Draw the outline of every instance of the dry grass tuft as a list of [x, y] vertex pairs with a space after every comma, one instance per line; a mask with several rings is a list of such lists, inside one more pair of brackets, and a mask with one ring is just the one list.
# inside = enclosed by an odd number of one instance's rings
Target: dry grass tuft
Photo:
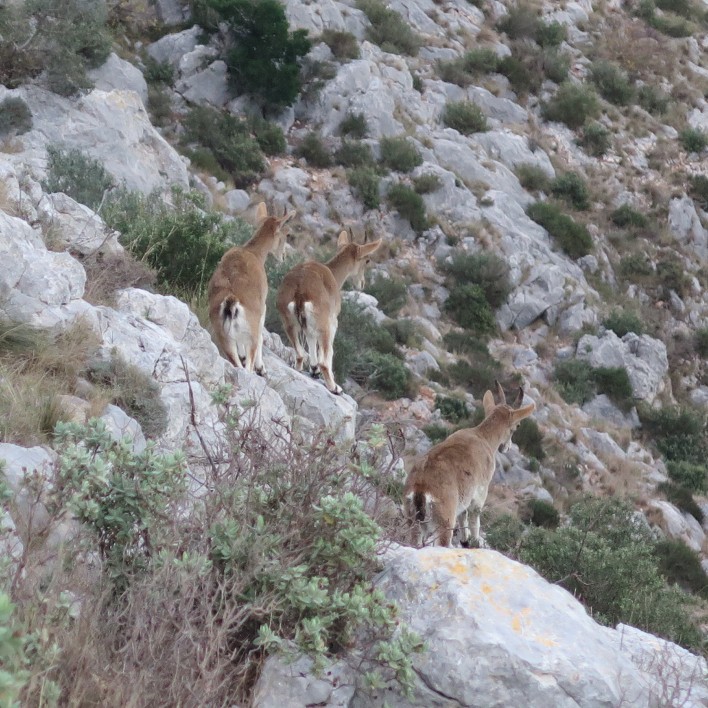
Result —
[[146, 289], [152, 289], [156, 283], [156, 274], [149, 266], [138, 260], [128, 251], [114, 254], [93, 254], [80, 260], [87, 274], [84, 299], [91, 304], [111, 306], [115, 304], [115, 293], [120, 289], [136, 287]]

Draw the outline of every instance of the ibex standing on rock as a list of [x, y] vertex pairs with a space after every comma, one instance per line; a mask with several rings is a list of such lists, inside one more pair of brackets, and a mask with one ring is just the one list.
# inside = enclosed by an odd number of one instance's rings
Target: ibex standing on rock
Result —
[[224, 254], [208, 285], [209, 315], [219, 347], [233, 365], [264, 376], [265, 372], [262, 357], [262, 331], [265, 318], [268, 283], [264, 265], [268, 254], [272, 253], [276, 259], [281, 261], [288, 232], [283, 226], [295, 215], [291, 212], [280, 218], [267, 215], [265, 204], [260, 203], [256, 213], [261, 224], [252, 238], [242, 247], [233, 247]]
[[337, 395], [342, 393], [342, 388], [335, 383], [332, 369], [333, 347], [341, 304], [341, 288], [346, 278], [353, 278], [356, 286], [360, 288], [363, 284], [366, 265], [370, 262], [370, 256], [381, 246], [381, 240], [361, 245], [354, 244], [346, 230], [339, 234], [337, 254], [326, 264], [310, 261], [295, 266], [284, 278], [277, 294], [277, 307], [282, 319], [286, 333], [296, 352], [296, 368], [302, 371], [305, 354], [305, 343], [308, 351], [310, 370], [313, 375], [321, 374], [329, 391]]
[[[519, 408], [523, 400], [523, 389], [520, 389], [514, 408], [506, 404], [503, 388], [496, 382], [497, 391], [500, 402], [495, 404], [493, 392], [487, 391], [483, 398], [485, 418], [478, 426], [457, 431], [416, 460], [407, 478], [404, 490], [405, 513], [414, 531], [413, 543], [419, 547], [430, 533], [436, 532], [438, 545], [449, 546], [458, 519], [460, 524], [462, 545], [479, 546], [480, 514], [487, 497], [489, 485], [495, 470], [495, 453], [499, 447], [504, 453], [510, 446], [512, 434], [522, 419], [531, 415], [535, 409], [535, 403]], [[470, 532], [469, 515], [472, 511], [472, 528]]]

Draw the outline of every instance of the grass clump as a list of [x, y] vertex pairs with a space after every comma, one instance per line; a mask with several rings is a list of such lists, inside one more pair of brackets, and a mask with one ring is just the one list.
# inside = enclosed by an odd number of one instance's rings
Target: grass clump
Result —
[[514, 435], [514, 441], [523, 453], [539, 461], [545, 459], [545, 454], [542, 443], [543, 439], [543, 435], [538, 426], [535, 420], [528, 418], [521, 421]]
[[120, 241], [131, 253], [151, 266], [157, 274], [158, 280], [163, 287], [189, 295], [203, 291], [223, 254], [230, 247], [244, 243], [250, 236], [250, 227], [238, 218], [226, 220], [218, 213], [206, 211], [202, 195], [173, 190], [173, 206], [166, 204], [159, 194], [144, 195], [119, 189], [104, 205], [103, 215], [107, 224], [121, 233]]
[[368, 124], [363, 113], [348, 113], [339, 125], [340, 134], [343, 136], [348, 136], [355, 139], [362, 139], [366, 137], [368, 133]]
[[703, 512], [695, 500], [691, 490], [681, 485], [670, 482], [663, 482], [657, 486], [657, 490], [665, 495], [666, 499], [683, 512], [691, 515], [700, 523], [702, 523], [704, 516]]
[[66, 150], [53, 145], [47, 145], [47, 180], [42, 184], [47, 193], [61, 192], [96, 211], [103, 201], [105, 194], [114, 184], [113, 179], [99, 161], [93, 159], [85, 153], [77, 149], [70, 149]]
[[688, 183], [688, 194], [698, 205], [702, 210], [708, 210], [708, 176], [700, 174], [696, 175], [690, 175]]
[[633, 400], [633, 390], [626, 370], [622, 367], [604, 367], [592, 368], [586, 361], [578, 359], [571, 359], [557, 362], [553, 376], [559, 392], [567, 403], [582, 405], [589, 401], [599, 393], [605, 394], [610, 398], [621, 408], [626, 410], [631, 407]]
[[371, 25], [367, 30], [367, 38], [386, 52], [414, 56], [418, 53], [421, 43], [420, 37], [412, 31], [400, 14], [390, 9], [380, 0], [357, 0], [356, 6], [365, 13]]
[[585, 85], [567, 81], [562, 83], [550, 101], [544, 106], [543, 113], [545, 118], [550, 121], [556, 121], [564, 123], [571, 129], [581, 128], [588, 120], [597, 118], [600, 112], [600, 105], [597, 95], [593, 89]]
[[451, 431], [445, 425], [437, 424], [430, 424], [423, 427], [422, 429], [425, 434], [434, 445], [444, 440], [449, 436]]
[[255, 139], [263, 153], [269, 156], [275, 156], [284, 154], [287, 146], [285, 136], [281, 127], [275, 123], [271, 122], [259, 117], [251, 117], [248, 121], [248, 125]]
[[578, 173], [573, 172], [569, 172], [555, 178], [549, 185], [550, 190], [553, 195], [562, 199], [578, 210], [588, 210], [590, 205], [589, 194], [586, 182]]
[[445, 302], [443, 307], [445, 311], [458, 325], [479, 335], [492, 335], [496, 330], [496, 323], [493, 311], [486, 297], [484, 290], [477, 284], [456, 285], [450, 290], [448, 298]]
[[658, 570], [668, 583], [677, 585], [687, 591], [708, 598], [708, 577], [701, 564], [699, 555], [679, 539], [663, 539], [656, 544], [654, 551], [658, 561]]
[[342, 144], [336, 151], [334, 155], [334, 162], [348, 168], [374, 166], [374, 158], [370, 147], [364, 143], [354, 141], [344, 140]]
[[358, 42], [355, 36], [351, 32], [329, 29], [325, 29], [319, 39], [328, 46], [334, 56], [340, 60], [353, 60], [360, 58], [360, 50]]
[[395, 318], [406, 304], [408, 299], [408, 289], [406, 283], [401, 279], [394, 277], [388, 277], [380, 274], [371, 278], [364, 289], [365, 292], [375, 297], [379, 301], [379, 306], [384, 313], [390, 317]]
[[423, 233], [430, 226], [425, 209], [425, 205], [422, 198], [416, 191], [404, 184], [398, 183], [391, 186], [387, 194], [387, 199], [390, 204], [399, 214], [403, 218], [408, 220], [413, 230], [419, 235]]
[[12, 135], [21, 135], [31, 130], [33, 121], [31, 111], [24, 100], [19, 97], [8, 97], [0, 101], [0, 138]]
[[462, 101], [458, 102], [447, 102], [442, 118], [445, 125], [456, 130], [465, 135], [479, 132], [483, 132], [488, 129], [486, 116], [476, 104], [470, 101]]
[[703, 130], [695, 128], [689, 127], [680, 131], [679, 136], [680, 143], [685, 150], [690, 153], [694, 152], [699, 153], [703, 152], [708, 145], [708, 136]]
[[620, 69], [617, 65], [608, 61], [602, 60], [593, 63], [590, 68], [590, 76], [602, 97], [616, 105], [623, 106], [633, 102], [635, 98], [635, 91], [626, 73]]
[[454, 253], [450, 259], [439, 264], [452, 283], [460, 285], [471, 284], [478, 285], [482, 290], [489, 305], [495, 309], [501, 306], [506, 300], [511, 290], [511, 283], [509, 277], [509, 266], [503, 259], [491, 252], [468, 253], [463, 251], [459, 251]]
[[644, 253], [636, 253], [621, 257], [618, 269], [619, 275], [623, 278], [631, 280], [641, 280], [653, 274], [654, 269], [650, 260]]
[[644, 333], [644, 325], [641, 319], [632, 311], [620, 309], [613, 309], [608, 317], [602, 323], [605, 328], [614, 332], [618, 337], [622, 337], [631, 332], [640, 335]]
[[347, 174], [348, 183], [367, 209], [377, 209], [380, 205], [380, 198], [379, 191], [380, 177], [377, 171], [370, 167], [362, 167], [348, 171]]
[[691, 463], [705, 466], [708, 459], [708, 440], [705, 433], [706, 429], [706, 420], [705, 415], [689, 409], [667, 407], [656, 409], [642, 406], [639, 410], [640, 419], [644, 429], [654, 442], [659, 450], [668, 461], [679, 462], [685, 461]]
[[329, 150], [325, 146], [321, 138], [317, 132], [310, 131], [296, 149], [294, 153], [297, 157], [301, 157], [305, 159], [309, 165], [319, 168], [326, 168], [332, 166], [332, 156]]
[[398, 136], [396, 137], [383, 137], [380, 143], [381, 161], [383, 165], [392, 170], [406, 173], [423, 163], [423, 158], [414, 143], [404, 136]]
[[634, 209], [628, 204], [623, 204], [614, 210], [610, 216], [612, 223], [621, 228], [646, 228], [649, 222], [646, 216], [640, 212]]
[[657, 116], [661, 116], [667, 112], [670, 100], [669, 96], [659, 89], [649, 84], [640, 86], [637, 92], [637, 101], [642, 108], [651, 114]]
[[435, 400], [435, 408], [439, 410], [443, 418], [450, 423], [456, 424], [470, 417], [470, 412], [468, 407], [464, 400], [457, 398], [442, 396], [438, 394]]
[[442, 181], [435, 173], [424, 173], [413, 179], [413, 183], [416, 193], [421, 194], [427, 194], [436, 191], [442, 187]]
[[553, 203], [537, 201], [528, 207], [527, 212], [528, 216], [545, 228], [566, 254], [575, 259], [588, 255], [593, 249], [593, 243], [589, 232], [585, 226], [576, 222], [569, 216], [565, 214]]
[[535, 165], [528, 163], [522, 163], [516, 167], [515, 173], [522, 187], [528, 191], [535, 192], [545, 191], [549, 188], [550, 181], [549, 177], [543, 169]]
[[602, 157], [607, 153], [611, 146], [610, 133], [600, 122], [593, 122], [583, 127], [582, 135], [578, 141], [578, 144], [583, 147], [588, 154], [594, 157]]
[[704, 358], [708, 358], [708, 326], [697, 329], [695, 333], [695, 349], [700, 356]]
[[529, 5], [521, 2], [520, 4], [510, 7], [507, 14], [499, 20], [496, 26], [497, 30], [506, 34], [511, 39], [534, 39], [539, 29], [540, 19], [537, 11]]
[[227, 113], [205, 106], [196, 106], [191, 109], [184, 120], [185, 131], [183, 140], [188, 156], [195, 154], [195, 148], [200, 148], [213, 158], [223, 171], [231, 177], [236, 187], [248, 186], [262, 175], [266, 166], [261, 147], [247, 123]]
[[551, 503], [538, 499], [533, 499], [528, 502], [525, 514], [528, 518], [529, 522], [535, 526], [550, 529], [555, 529], [559, 526], [560, 520], [560, 514]]
[[695, 493], [704, 494], [708, 489], [708, 465], [681, 460], [679, 461], [668, 461], [667, 466], [670, 479], [679, 486], [686, 488]]
[[471, 392], [480, 399], [486, 390], [493, 390], [495, 386], [495, 380], [504, 381], [508, 378], [499, 362], [492, 357], [483, 338], [471, 331], [459, 331], [453, 330], [444, 335], [443, 341], [448, 350], [457, 354], [461, 357], [456, 363], [448, 367], [442, 373], [452, 383], [461, 385]]

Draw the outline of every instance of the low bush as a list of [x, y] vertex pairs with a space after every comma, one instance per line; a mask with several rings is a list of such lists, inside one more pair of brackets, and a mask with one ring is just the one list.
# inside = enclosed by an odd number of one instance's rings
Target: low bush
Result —
[[644, 325], [641, 319], [632, 311], [620, 309], [613, 309], [610, 314], [603, 322], [603, 326], [613, 331], [619, 338], [630, 332], [640, 335], [644, 333]]
[[600, 94], [607, 100], [616, 105], [623, 106], [633, 102], [635, 98], [635, 91], [626, 73], [619, 68], [616, 64], [603, 60], [592, 63], [590, 70], [590, 78], [597, 87]]
[[543, 72], [548, 80], [558, 84], [562, 83], [567, 79], [571, 64], [571, 60], [568, 54], [551, 49], [552, 50], [545, 50], [542, 55], [542, 66]]
[[380, 274], [369, 279], [369, 280], [363, 291], [373, 296], [378, 300], [380, 309], [389, 317], [396, 318], [402, 308], [406, 305], [408, 298], [408, 289], [406, 283], [399, 278], [393, 277], [387, 277]]
[[384, 326], [394, 338], [397, 345], [404, 345], [413, 348], [419, 348], [422, 344], [422, 338], [419, 327], [414, 320], [407, 318], [397, 318], [383, 324]]
[[336, 151], [334, 155], [334, 162], [348, 168], [374, 166], [374, 157], [370, 147], [366, 143], [344, 140], [342, 144]]
[[25, 652], [27, 640], [14, 616], [14, 606], [11, 602], [9, 597], [4, 591], [0, 591], [0, 661], [2, 665], [0, 672], [0, 699], [5, 706], [20, 706], [19, 700], [22, 690], [29, 678], [29, 672], [27, 671], [28, 659]]
[[639, 279], [650, 276], [654, 273], [654, 269], [650, 260], [644, 253], [636, 253], [621, 257], [618, 269], [620, 277], [627, 279]]
[[442, 118], [443, 122], [446, 126], [454, 129], [465, 135], [479, 132], [483, 132], [488, 129], [486, 117], [479, 107], [475, 103], [468, 101], [463, 101], [459, 102], [447, 102]]
[[482, 336], [493, 334], [496, 330], [496, 323], [493, 312], [487, 299], [484, 290], [477, 284], [464, 284], [456, 285], [450, 290], [448, 298], [445, 302], [443, 307], [445, 311], [457, 324]]
[[556, 529], [560, 522], [560, 514], [551, 503], [537, 499], [533, 499], [528, 502], [526, 513], [529, 518], [529, 522], [535, 526], [550, 529]]
[[590, 234], [585, 226], [576, 222], [569, 216], [560, 211], [556, 205], [546, 202], [537, 201], [529, 206], [527, 210], [529, 217], [544, 227], [570, 258], [577, 259], [592, 252], [593, 244]]
[[708, 326], [696, 329], [695, 336], [695, 349], [700, 356], [704, 358], [708, 358]]
[[679, 136], [679, 140], [683, 148], [688, 152], [701, 153], [708, 145], [708, 136], [703, 130], [695, 128], [689, 127], [680, 131]]
[[501, 306], [505, 302], [512, 288], [508, 263], [494, 253], [484, 251], [475, 253], [469, 253], [462, 251], [456, 251], [449, 260], [443, 261], [438, 265], [454, 283], [459, 285], [472, 284], [477, 285], [483, 290], [486, 299], [490, 306], [495, 309]]
[[206, 106], [192, 107], [183, 122], [185, 130], [183, 141], [184, 147], [199, 146], [211, 152], [221, 168], [231, 176], [236, 187], [248, 186], [262, 175], [266, 166], [262, 151], [257, 139], [252, 136], [251, 130], [247, 123], [232, 115]]
[[534, 53], [529, 53], [522, 58], [513, 54], [502, 59], [499, 64], [498, 71], [507, 78], [513, 90], [518, 94], [523, 96], [531, 92], [537, 91], [540, 86], [542, 79], [541, 67], [538, 66], [538, 56]]
[[392, 354], [384, 354], [374, 351], [370, 351], [365, 353], [358, 365], [352, 370], [351, 375], [354, 380], [372, 390], [376, 390], [389, 400], [397, 399], [410, 394], [412, 381], [411, 373], [399, 357]]
[[558, 47], [567, 38], [567, 28], [563, 25], [555, 21], [550, 23], [539, 22], [534, 37], [536, 42], [543, 47]]
[[348, 183], [367, 209], [377, 209], [380, 205], [380, 198], [379, 191], [380, 177], [377, 171], [370, 167], [363, 167], [351, 170], [347, 172]]
[[633, 403], [633, 390], [625, 368], [619, 367], [603, 367], [593, 368], [585, 361], [578, 359], [558, 361], [554, 369], [554, 378], [559, 392], [566, 402], [581, 405], [589, 401], [599, 393], [603, 393], [609, 397], [621, 408], [627, 410]]
[[353, 60], [360, 58], [360, 50], [358, 41], [352, 33], [345, 31], [341, 31], [330, 29], [325, 29], [320, 38], [329, 48], [334, 56], [340, 60]]
[[685, 296], [688, 291], [690, 282], [687, 275], [683, 264], [679, 258], [671, 252], [658, 260], [656, 266], [656, 274], [659, 284], [663, 288], [665, 297], [669, 297], [669, 293], [673, 290], [681, 297]]
[[78, 149], [65, 150], [53, 145], [47, 145], [47, 179], [43, 184], [44, 190], [49, 193], [60, 192], [64, 193], [95, 211], [102, 204], [106, 192], [114, 186], [114, 181], [100, 162], [92, 158]]
[[637, 101], [642, 108], [653, 115], [660, 116], [666, 113], [670, 100], [669, 96], [652, 85], [646, 84], [638, 88], [637, 97]]
[[416, 193], [421, 194], [427, 194], [439, 190], [442, 186], [442, 181], [435, 173], [425, 173], [413, 179], [413, 183]]
[[612, 212], [610, 219], [615, 225], [621, 228], [644, 228], [649, 224], [647, 217], [643, 214], [634, 209], [628, 204], [623, 204]]
[[390, 9], [380, 0], [357, 0], [356, 7], [364, 12], [371, 25], [367, 30], [367, 38], [386, 52], [415, 56], [421, 45], [421, 38], [415, 34], [400, 14]]
[[321, 138], [318, 133], [311, 130], [297, 147], [294, 152], [297, 157], [301, 157], [305, 159], [309, 165], [319, 168], [326, 168], [332, 166], [332, 156], [329, 150], [325, 146]]
[[674, 408], [668, 407], [655, 409], [643, 406], [638, 410], [643, 428], [656, 444], [658, 449], [669, 461], [680, 462], [684, 461], [700, 465], [705, 465], [708, 458], [708, 441], [705, 434], [706, 424], [705, 415], [690, 409]]
[[542, 443], [543, 439], [543, 435], [540, 430], [536, 421], [530, 418], [523, 419], [514, 434], [513, 439], [523, 453], [539, 461], [545, 459], [545, 454]]
[[702, 566], [699, 554], [690, 548], [681, 539], [663, 539], [656, 544], [654, 551], [658, 561], [658, 569], [667, 582], [678, 585], [685, 590], [704, 597], [708, 597], [708, 577]]
[[598, 393], [607, 395], [611, 399], [622, 409], [627, 410], [633, 405], [633, 389], [627, 372], [624, 367], [599, 367], [592, 369], [592, 380], [596, 387]]
[[589, 194], [586, 182], [578, 173], [572, 172], [567, 172], [551, 181], [550, 186], [550, 190], [552, 194], [564, 200], [570, 204], [576, 209], [581, 210], [588, 210], [590, 205]]
[[263, 153], [269, 156], [281, 155], [285, 153], [287, 145], [284, 133], [281, 127], [277, 124], [258, 117], [250, 117], [248, 120], [248, 125], [255, 139]]
[[12, 135], [21, 135], [32, 129], [32, 114], [24, 99], [17, 97], [8, 97], [0, 101], [0, 138]]
[[446, 439], [449, 435], [451, 431], [446, 426], [438, 424], [430, 424], [423, 427], [422, 429], [425, 434], [434, 445]]
[[339, 125], [339, 131], [342, 136], [348, 136], [355, 139], [362, 139], [366, 137], [368, 133], [368, 125], [365, 117], [363, 113], [348, 113]]
[[103, 215], [108, 225], [120, 232], [120, 242], [139, 259], [143, 260], [154, 269], [162, 286], [189, 296], [203, 290], [225, 251], [232, 246], [243, 244], [250, 236], [252, 228], [239, 218], [226, 220], [219, 213], [206, 211], [203, 197], [195, 193], [184, 193], [178, 190], [173, 190], [173, 206], [168, 205], [157, 192], [148, 196], [117, 189], [104, 204]]
[[588, 120], [597, 118], [600, 112], [600, 106], [598, 98], [594, 90], [588, 86], [567, 81], [560, 85], [553, 97], [543, 108], [544, 117], [548, 120], [562, 122], [572, 129], [577, 129], [583, 126]]
[[708, 210], [708, 176], [699, 174], [689, 176], [688, 187], [688, 193], [701, 209]]
[[144, 78], [148, 84], [162, 84], [170, 87], [174, 82], [174, 68], [170, 62], [166, 61], [159, 62], [148, 55], [145, 59], [145, 67], [143, 73]]
[[546, 191], [549, 187], [550, 179], [543, 169], [535, 165], [527, 163], [524, 163], [517, 166], [515, 172], [518, 179], [523, 188], [529, 191], [534, 192]]
[[667, 13], [663, 15], [654, 15], [651, 19], [650, 23], [654, 28], [670, 37], [677, 38], [689, 37], [693, 35], [698, 27], [692, 22], [682, 17]]
[[657, 490], [665, 495], [667, 500], [673, 504], [682, 511], [693, 516], [699, 523], [702, 523], [704, 516], [702, 509], [696, 502], [690, 489], [671, 482], [663, 482], [657, 486]]
[[679, 461], [668, 461], [667, 466], [669, 476], [676, 485], [686, 488], [695, 493], [704, 494], [708, 489], [708, 466], [704, 463], [698, 463], [683, 460]]
[[538, 11], [526, 3], [521, 3], [517, 5], [509, 7], [507, 14], [502, 17], [497, 23], [496, 27], [498, 31], [505, 33], [511, 39], [534, 39], [539, 31], [540, 20]]
[[468, 418], [470, 414], [469, 409], [465, 401], [460, 399], [446, 396], [442, 396], [438, 394], [435, 399], [435, 408], [439, 410], [443, 418], [449, 422], [456, 424]]
[[420, 195], [408, 186], [400, 183], [396, 183], [390, 187], [387, 194], [387, 199], [390, 204], [399, 214], [403, 218], [408, 220], [413, 230], [419, 235], [430, 226], [426, 213], [424, 201]]
[[380, 142], [381, 163], [392, 170], [406, 173], [423, 163], [423, 158], [414, 143], [404, 136], [399, 136], [395, 137], [383, 137]]
[[597, 122], [593, 122], [583, 127], [582, 135], [578, 142], [586, 151], [590, 155], [594, 157], [602, 157], [607, 153], [611, 146], [610, 133], [603, 125]]

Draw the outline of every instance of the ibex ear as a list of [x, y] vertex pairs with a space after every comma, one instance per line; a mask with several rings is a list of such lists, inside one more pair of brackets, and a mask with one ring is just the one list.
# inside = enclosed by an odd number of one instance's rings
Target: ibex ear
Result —
[[512, 422], [515, 423], [528, 417], [534, 412], [535, 408], [535, 403], [532, 402], [528, 405], [518, 409], [512, 411]]
[[369, 256], [380, 248], [382, 241], [380, 238], [379, 240], [374, 242], [365, 244], [358, 247], [357, 258], [360, 260]]
[[267, 208], [265, 202], [259, 202], [255, 210], [254, 218], [257, 225], [262, 223], [268, 216]]
[[339, 234], [337, 241], [337, 248], [340, 249], [344, 247], [349, 244], [349, 235], [346, 230], [342, 230]]
[[485, 394], [484, 394], [482, 402], [484, 411], [486, 417], [490, 414], [495, 407], [494, 397], [491, 391], [487, 390]]
[[296, 213], [293, 209], [293, 211], [286, 212], [284, 216], [279, 219], [279, 222], [281, 226], [285, 224], [293, 218], [295, 217]]
[[500, 404], [506, 404], [506, 399], [504, 391], [498, 380], [495, 379], [495, 384], [497, 396], [498, 400]]

